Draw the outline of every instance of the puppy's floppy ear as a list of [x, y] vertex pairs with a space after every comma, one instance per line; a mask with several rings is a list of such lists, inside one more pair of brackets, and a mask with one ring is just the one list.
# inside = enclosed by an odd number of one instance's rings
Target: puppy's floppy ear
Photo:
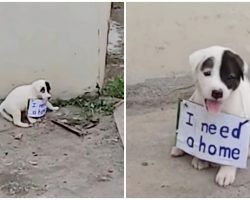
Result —
[[192, 72], [194, 75], [194, 73], [198, 68], [206, 59], [207, 58], [206, 54], [206, 50], [204, 49], [200, 49], [202, 50], [198, 50], [192, 53], [189, 57], [189, 64], [190, 64], [192, 68]]
[[243, 74], [246, 74], [248, 70], [248, 66], [246, 62], [237, 54], [231, 51], [225, 51], [228, 53], [238, 66], [239, 67], [241, 68]]
[[45, 81], [45, 84], [47, 92], [50, 93], [51, 87], [49, 82], [47, 81]]
[[244, 75], [247, 73], [248, 67], [247, 63], [237, 54], [234, 52], [230, 50], [227, 50], [225, 51], [223, 56], [224, 60], [227, 59], [227, 60], [231, 65], [235, 67], [235, 69], [238, 69], [238, 73], [239, 73], [241, 78], [242, 78], [243, 81], [244, 79]]

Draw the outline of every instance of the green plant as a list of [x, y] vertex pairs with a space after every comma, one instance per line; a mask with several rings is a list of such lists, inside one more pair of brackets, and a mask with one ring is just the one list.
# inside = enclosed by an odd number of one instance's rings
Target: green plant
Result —
[[103, 87], [102, 93], [104, 96], [108, 96], [118, 98], [124, 98], [124, 80], [122, 76], [117, 76], [109, 80], [104, 88]]
[[92, 118], [94, 114], [101, 114], [108, 115], [113, 113], [114, 107], [114, 102], [103, 99], [97, 96], [87, 96], [87, 97], [84, 95], [73, 98], [72, 98], [68, 100], [64, 100], [58, 99], [54, 100], [53, 103], [56, 106], [62, 107], [69, 106], [76, 106], [81, 108], [81, 112], [83, 116], [87, 119], [88, 119]]

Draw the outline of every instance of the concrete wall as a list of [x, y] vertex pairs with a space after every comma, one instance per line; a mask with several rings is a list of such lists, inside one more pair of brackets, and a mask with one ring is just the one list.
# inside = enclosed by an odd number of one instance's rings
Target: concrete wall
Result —
[[43, 78], [50, 80], [54, 97], [67, 98], [81, 94], [88, 90], [95, 88], [97, 82], [101, 85], [104, 77], [106, 47], [107, 41], [108, 23], [110, 12], [110, 3], [0, 3], [0, 25], [1, 29], [0, 34], [0, 98], [5, 97], [9, 90], [18, 85], [31, 82], [36, 79]]
[[157, 78], [182, 74], [190, 72], [190, 68], [188, 64], [188, 57], [194, 50], [216, 44], [230, 47], [242, 55], [250, 63], [250, 3], [127, 3], [127, 84], [134, 84], [152, 78]]

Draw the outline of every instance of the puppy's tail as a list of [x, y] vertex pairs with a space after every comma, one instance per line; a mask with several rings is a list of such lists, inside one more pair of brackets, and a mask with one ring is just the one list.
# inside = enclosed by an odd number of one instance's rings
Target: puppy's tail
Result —
[[4, 108], [4, 103], [3, 101], [0, 105], [0, 112], [3, 117], [7, 120], [9, 121], [13, 121], [12, 117], [7, 113], [6, 112]]

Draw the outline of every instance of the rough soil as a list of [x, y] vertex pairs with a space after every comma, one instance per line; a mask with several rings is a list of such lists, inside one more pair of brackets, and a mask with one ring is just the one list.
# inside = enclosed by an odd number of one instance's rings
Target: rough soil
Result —
[[151, 109], [160, 108], [167, 105], [167, 104], [177, 102], [179, 98], [188, 98], [191, 94], [194, 88], [193, 82], [192, 78], [190, 74], [184, 76], [170, 77], [155, 79], [148, 79], [144, 82], [133, 85], [127, 85], [126, 97], [127, 107], [127, 113], [136, 112], [134, 113], [142, 112], [146, 109]]
[[70, 118], [74, 119], [75, 116], [79, 116], [80, 110], [74, 107], [63, 108], [59, 111], [55, 113], [48, 113], [45, 119], [31, 128], [18, 128], [1, 118], [0, 121], [0, 139], [1, 143], [0, 148], [1, 157], [0, 168], [0, 196], [4, 197], [123, 197], [123, 148], [120, 142], [116, 127], [112, 116], [107, 116], [101, 117], [98, 125], [88, 130], [83, 130], [86, 135], [82, 138], [52, 123], [49, 119]]

